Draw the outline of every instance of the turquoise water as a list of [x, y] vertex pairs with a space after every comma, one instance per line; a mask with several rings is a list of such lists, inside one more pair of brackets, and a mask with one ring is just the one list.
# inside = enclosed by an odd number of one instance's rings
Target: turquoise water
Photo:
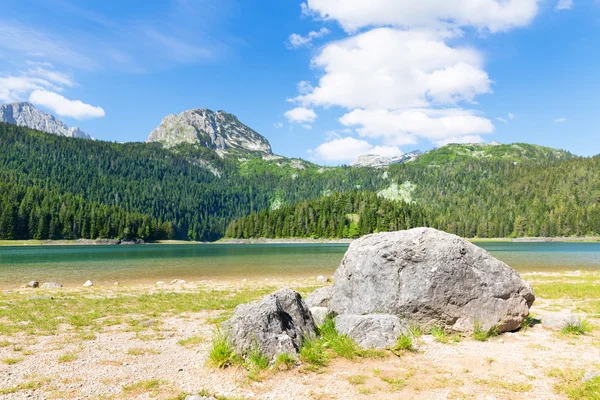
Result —
[[[98, 284], [110, 284], [116, 281], [123, 283], [143, 283], [181, 279], [192, 281], [214, 279], [259, 279], [328, 276], [332, 275], [349, 245], [316, 244], [214, 245], [162, 245], [123, 246], [22, 246], [0, 247], [0, 288], [14, 287], [31, 280], [60, 282], [64, 284], [82, 284], [87, 278]], [[580, 270], [600, 270], [600, 243], [519, 243], [487, 242], [478, 244], [520, 272]]]

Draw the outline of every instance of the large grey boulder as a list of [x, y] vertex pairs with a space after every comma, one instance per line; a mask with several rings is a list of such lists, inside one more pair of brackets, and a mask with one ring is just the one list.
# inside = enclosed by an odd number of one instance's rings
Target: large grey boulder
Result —
[[532, 288], [517, 272], [482, 249], [457, 236], [429, 228], [418, 228], [410, 230], [369, 235], [352, 242], [334, 276], [335, 285], [329, 307], [335, 314], [372, 314], [376, 313], [396, 315], [404, 319], [427, 325], [434, 324], [459, 332], [472, 332], [476, 325], [485, 330], [495, 327], [501, 332], [518, 329], [524, 321], [535, 298]]
[[305, 300], [306, 305], [311, 308], [314, 307], [323, 307], [328, 308], [330, 300], [333, 295], [333, 286], [325, 286], [327, 287], [320, 288], [309, 294]]
[[233, 317], [223, 323], [223, 331], [238, 355], [245, 355], [257, 349], [272, 361], [279, 354], [285, 353], [291, 355], [297, 355], [304, 339], [313, 339], [316, 335], [316, 327], [308, 307], [304, 303], [299, 293], [288, 289], [281, 289], [256, 302], [238, 305], [235, 309]]
[[394, 315], [383, 315], [379, 314], [369, 315], [358, 315], [346, 314], [335, 317], [335, 326], [338, 333], [346, 335], [352, 339], [360, 346], [364, 348], [371, 348], [380, 349], [391, 348], [395, 346], [401, 334], [408, 334], [409, 330], [409, 326]]

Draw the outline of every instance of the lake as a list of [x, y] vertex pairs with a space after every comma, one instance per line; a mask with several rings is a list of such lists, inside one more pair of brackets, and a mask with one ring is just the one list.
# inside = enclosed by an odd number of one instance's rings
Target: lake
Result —
[[[340, 262], [347, 248], [347, 244], [264, 244], [242, 245], [225, 244], [213, 245], [180, 245], [159, 244], [155, 245], [125, 246], [18, 246], [0, 247], [0, 288], [14, 288], [31, 280], [60, 282], [66, 285], [80, 285], [89, 279], [98, 284], [127, 283], [152, 283], [160, 280], [168, 282], [174, 279], [184, 279], [188, 281], [208, 280], [257, 279], [331, 276]], [[573, 270], [600, 270], [600, 243], [531, 243], [485, 242], [477, 244], [520, 272], [547, 272]]]

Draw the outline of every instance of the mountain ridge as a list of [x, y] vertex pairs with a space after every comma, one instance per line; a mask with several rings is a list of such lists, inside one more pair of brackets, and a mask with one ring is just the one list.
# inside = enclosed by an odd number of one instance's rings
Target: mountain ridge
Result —
[[159, 126], [153, 130], [145, 142], [158, 142], [169, 149], [183, 143], [199, 145], [215, 151], [221, 156], [232, 155], [240, 156], [249, 155], [256, 155], [269, 157], [273, 155], [270, 144], [267, 139], [243, 123], [233, 114], [220, 110], [215, 112], [206, 108], [196, 108], [176, 114], [171, 114], [163, 118]]
[[56, 117], [40, 110], [28, 102], [18, 102], [0, 105], [0, 122], [4, 122], [37, 130], [47, 133], [68, 137], [91, 140], [95, 140], [90, 135], [83, 131], [78, 127], [73, 127], [69, 128], [65, 123]]

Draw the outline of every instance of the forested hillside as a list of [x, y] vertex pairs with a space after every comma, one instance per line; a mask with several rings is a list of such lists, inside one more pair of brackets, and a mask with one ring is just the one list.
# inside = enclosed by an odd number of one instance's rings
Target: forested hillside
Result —
[[[12, 125], [0, 124], [0, 183], [8, 183], [20, 194], [31, 188], [43, 189], [36, 198], [36, 205], [57, 211], [63, 207], [63, 199], [57, 194], [77, 196], [87, 203], [116, 207], [124, 212], [144, 214], [152, 218], [156, 225], [170, 223], [173, 238], [195, 240], [215, 240], [223, 236], [226, 226], [232, 219], [279, 204], [293, 203], [302, 200], [320, 197], [325, 193], [352, 190], [357, 186], [373, 190], [385, 184], [378, 173], [365, 169], [339, 168], [321, 169], [308, 163], [293, 163], [288, 160], [269, 161], [257, 159], [242, 163], [234, 159], [222, 159], [215, 152], [201, 147], [183, 144], [168, 151], [156, 143], [129, 143], [125, 144], [86, 141], [51, 135]], [[13, 220], [21, 201], [16, 195], [11, 197], [9, 206], [3, 201], [0, 209], [11, 213], [5, 220]], [[68, 236], [56, 234], [57, 238], [94, 237], [94, 232], [78, 229]], [[99, 237], [118, 237], [122, 232], [99, 230]], [[0, 238], [14, 238], [16, 228], [0, 231]], [[18, 238], [34, 238], [33, 230], [29, 230], [27, 234]], [[289, 165], [299, 164], [296, 169]]]
[[600, 235], [600, 158], [579, 158], [557, 150], [526, 144], [494, 146], [452, 145], [427, 153], [413, 163], [393, 165], [386, 169], [338, 167], [321, 167], [304, 161], [273, 157], [268, 161], [258, 158], [243, 160], [219, 157], [215, 152], [197, 145], [182, 144], [166, 150], [158, 143], [115, 143], [87, 141], [51, 135], [12, 125], [0, 124], [0, 239], [119, 238], [217, 240], [227, 233], [233, 237], [353, 237], [371, 232], [427, 225], [468, 237]]
[[[362, 234], [420, 226], [430, 226], [466, 237], [496, 238], [503, 237], [544, 237], [594, 235], [600, 235], [600, 156], [586, 159], [569, 156], [561, 160], [552, 157], [522, 160], [485, 158], [457, 158], [443, 165], [414, 163], [391, 166], [387, 172], [390, 182], [411, 182], [414, 189], [410, 198], [415, 204], [408, 205], [402, 201], [388, 201], [370, 194], [339, 196], [301, 203], [270, 212], [262, 212], [232, 222], [226, 235], [236, 238], [262, 237], [355, 237]], [[435, 159], [442, 161], [447, 160], [434, 152]], [[357, 229], [350, 229], [354, 225]]]

